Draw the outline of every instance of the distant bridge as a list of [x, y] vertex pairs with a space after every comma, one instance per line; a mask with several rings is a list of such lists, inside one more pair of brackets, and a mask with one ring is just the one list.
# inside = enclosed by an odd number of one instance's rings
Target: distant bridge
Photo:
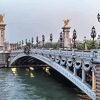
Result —
[[[37, 60], [39, 64], [44, 63], [50, 66], [64, 76], [79, 88], [90, 97], [94, 100], [100, 100], [100, 92], [99, 88], [100, 82], [99, 84], [100, 67], [99, 68], [100, 62], [100, 51], [95, 50], [87, 51], [89, 52], [77, 51], [70, 51], [54, 50], [36, 49], [31, 49], [31, 51], [27, 52], [23, 51], [25, 50], [20, 50], [12, 51], [10, 55], [10, 66], [15, 66], [27, 64], [31, 64], [31, 65], [37, 62]], [[96, 71], [97, 68], [99, 71]], [[96, 87], [97, 84], [97, 89]]]

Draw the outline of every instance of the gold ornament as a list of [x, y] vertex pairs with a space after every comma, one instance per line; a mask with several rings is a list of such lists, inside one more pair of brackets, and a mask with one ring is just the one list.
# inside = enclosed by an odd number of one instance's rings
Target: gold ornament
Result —
[[3, 15], [0, 15], [0, 23], [4, 23], [4, 19], [3, 21], [4, 17]]
[[70, 20], [68, 19], [66, 20], [64, 20], [64, 27], [68, 26]]

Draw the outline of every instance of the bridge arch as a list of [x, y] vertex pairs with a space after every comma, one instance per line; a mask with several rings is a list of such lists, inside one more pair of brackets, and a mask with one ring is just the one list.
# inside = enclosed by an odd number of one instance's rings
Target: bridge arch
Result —
[[10, 66], [20, 66], [21, 64], [21, 66], [34, 65], [34, 64], [37, 65], [42, 65], [40, 64], [45, 65], [45, 63], [31, 56], [19, 54], [18, 56], [17, 56], [11, 61]]
[[92, 91], [91, 90], [87, 84], [83, 83], [82, 82], [78, 77], [74, 75], [66, 69], [57, 63], [42, 55], [36, 54], [32, 54], [28, 55], [24, 54], [20, 54], [18, 55], [12, 59], [12, 60], [10, 64], [12, 66], [15, 61], [21, 58], [26, 57], [32, 57], [33, 60], [36, 59], [45, 63], [50, 66], [64, 76], [73, 83], [79, 88], [83, 91], [94, 100], [96, 100], [96, 96], [94, 92]]

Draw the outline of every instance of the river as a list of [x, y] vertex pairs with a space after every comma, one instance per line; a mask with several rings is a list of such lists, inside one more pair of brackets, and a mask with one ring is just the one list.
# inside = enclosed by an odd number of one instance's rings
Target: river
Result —
[[48, 74], [42, 70], [36, 71], [38, 70], [30, 70], [27, 68], [1, 68], [0, 71], [0, 100], [89, 100], [87, 96], [86, 96], [77, 89], [76, 87], [70, 86], [66, 84], [66, 85], [62, 82], [60, 82], [56, 79], [52, 77]]

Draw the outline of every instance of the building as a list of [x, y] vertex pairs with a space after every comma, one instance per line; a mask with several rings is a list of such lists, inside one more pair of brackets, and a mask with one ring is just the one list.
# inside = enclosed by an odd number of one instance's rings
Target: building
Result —
[[17, 43], [10, 43], [9, 46], [9, 50], [12, 51], [16, 50], [18, 48]]

